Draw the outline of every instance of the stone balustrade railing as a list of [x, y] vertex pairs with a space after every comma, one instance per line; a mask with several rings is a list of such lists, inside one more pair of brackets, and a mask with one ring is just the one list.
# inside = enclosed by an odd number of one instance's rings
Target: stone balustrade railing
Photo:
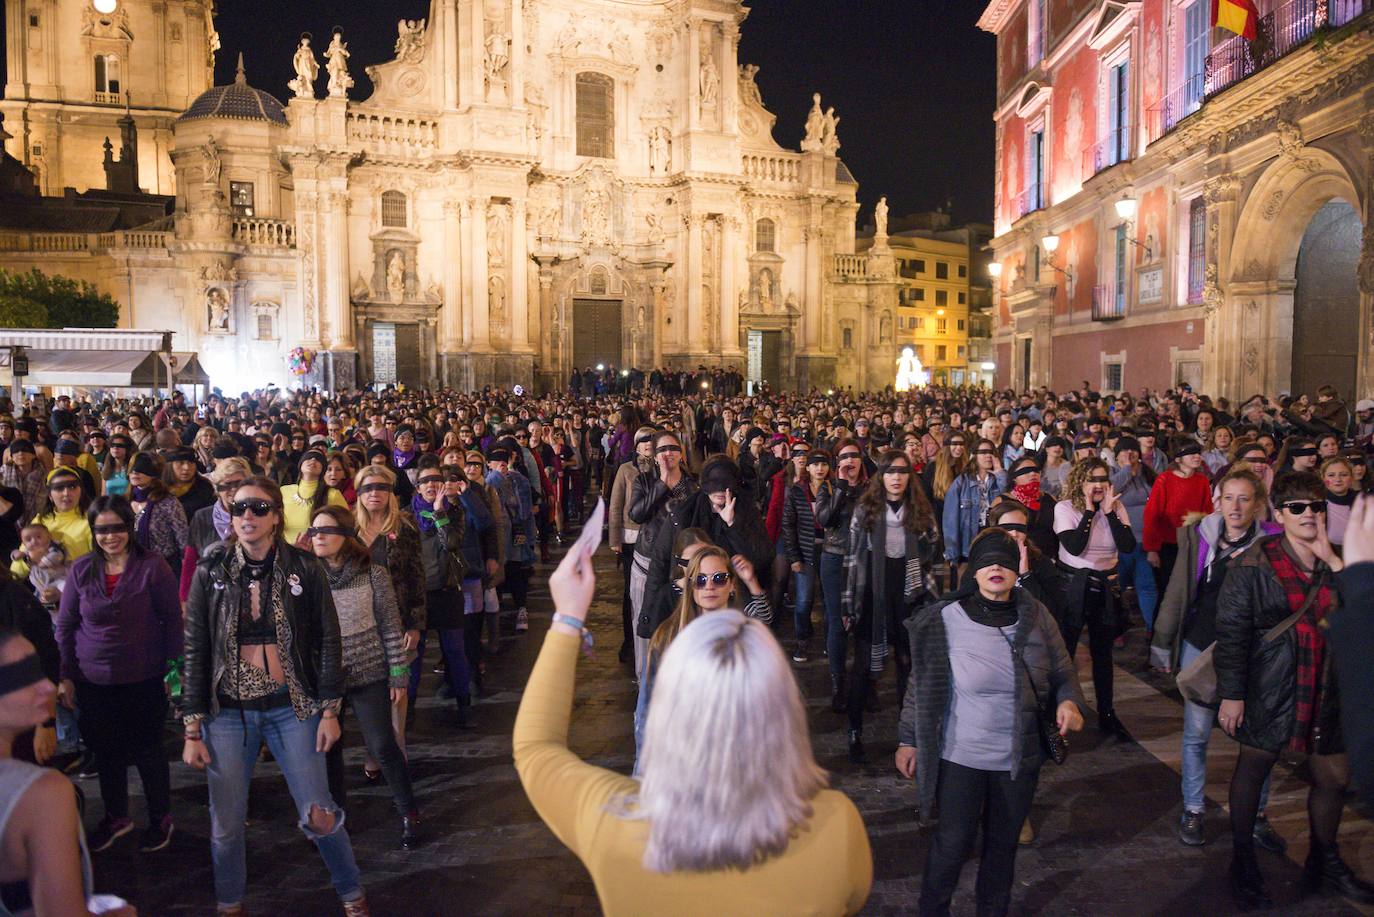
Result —
[[89, 253], [106, 251], [112, 249], [166, 249], [172, 236], [172, 232], [134, 229], [102, 233], [69, 233], [12, 231], [0, 233], [0, 252], [75, 253]]
[[172, 236], [172, 232], [149, 230], [124, 230], [100, 234], [97, 248], [104, 249], [120, 248], [125, 249], [147, 249], [166, 248]]
[[362, 144], [371, 152], [389, 155], [406, 155], [413, 156], [431, 153], [437, 149], [439, 128], [437, 121], [414, 116], [396, 115], [386, 115], [355, 111], [347, 113], [347, 136], [350, 142]]
[[743, 171], [746, 178], [756, 181], [786, 183], [795, 183], [800, 180], [801, 170], [801, 157], [793, 155], [745, 153], [742, 158]]
[[261, 218], [236, 218], [232, 224], [232, 238], [240, 244], [294, 248], [296, 244], [296, 232], [294, 223], [289, 221]]
[[864, 280], [870, 277], [869, 265], [867, 256], [860, 254], [837, 254], [831, 256], [831, 276], [837, 280]]

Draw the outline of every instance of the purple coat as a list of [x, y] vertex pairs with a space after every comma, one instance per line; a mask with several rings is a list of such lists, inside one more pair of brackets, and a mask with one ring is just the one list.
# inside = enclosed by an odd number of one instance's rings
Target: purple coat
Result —
[[183, 652], [183, 620], [176, 579], [163, 557], [135, 548], [112, 595], [105, 595], [104, 568], [98, 550], [76, 560], [70, 569], [55, 622], [56, 637], [61, 657], [61, 678], [103, 685], [131, 684], [165, 676], [168, 660], [179, 658]]

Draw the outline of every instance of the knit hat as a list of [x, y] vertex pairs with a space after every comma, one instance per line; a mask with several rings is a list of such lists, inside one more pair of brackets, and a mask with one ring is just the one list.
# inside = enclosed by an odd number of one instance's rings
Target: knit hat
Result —
[[391, 450], [382, 441], [374, 441], [367, 449], [367, 456], [369, 463], [375, 458], [380, 456], [389, 458]]
[[131, 472], [155, 477], [160, 474], [160, 469], [156, 457], [150, 453], [143, 452], [136, 455], [131, 463], [130, 468]]
[[80, 446], [77, 442], [65, 438], [61, 438], [55, 443], [53, 451], [57, 454], [64, 455], [79, 455], [82, 451]]
[[169, 450], [166, 454], [167, 461], [172, 462], [196, 462], [196, 457], [194, 451], [188, 447], [180, 447], [175, 449]]

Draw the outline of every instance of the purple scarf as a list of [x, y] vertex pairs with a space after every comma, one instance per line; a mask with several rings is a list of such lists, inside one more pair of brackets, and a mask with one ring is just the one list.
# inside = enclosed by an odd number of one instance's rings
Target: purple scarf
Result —
[[426, 534], [435, 532], [437, 528], [434, 518], [433, 504], [427, 501], [417, 492], [412, 496], [412, 511], [421, 532]]
[[217, 500], [213, 505], [212, 514], [212, 520], [214, 528], [218, 536], [221, 540], [225, 539], [229, 533], [231, 525], [231, 517], [227, 509]]
[[415, 461], [419, 454], [418, 446], [405, 453], [398, 449], [393, 449], [393, 459], [396, 469], [401, 470], [405, 470]]

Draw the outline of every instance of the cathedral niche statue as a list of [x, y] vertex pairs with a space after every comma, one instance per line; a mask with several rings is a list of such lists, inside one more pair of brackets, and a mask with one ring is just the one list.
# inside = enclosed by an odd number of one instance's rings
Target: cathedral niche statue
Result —
[[299, 44], [293, 56], [292, 64], [296, 77], [288, 83], [288, 87], [294, 91], [297, 98], [315, 99], [314, 83], [319, 73], [318, 61], [310, 44], [311, 37], [309, 32], [301, 34]]
[[805, 124], [805, 133], [800, 145], [801, 150], [808, 152], [820, 150], [825, 126], [825, 115], [821, 107], [821, 93], [813, 93], [813, 104], [808, 113]]
[[510, 36], [498, 30], [494, 30], [486, 37], [483, 65], [487, 98], [505, 98], [507, 85], [505, 75], [509, 60]]
[[703, 110], [715, 109], [719, 100], [720, 82], [720, 76], [714, 60], [714, 55], [708, 47], [702, 57], [699, 80], [700, 100], [700, 105]]
[[502, 277], [494, 275], [489, 278], [488, 289], [489, 316], [492, 326], [500, 328], [506, 325], [506, 298], [504, 281]]
[[229, 303], [227, 295], [220, 287], [210, 287], [205, 294], [208, 317], [207, 329], [211, 332], [220, 333], [228, 333], [230, 318]]
[[387, 289], [391, 300], [398, 303], [403, 300], [405, 293], [405, 281], [406, 267], [404, 255], [399, 251], [393, 251], [388, 261], [386, 273]]

